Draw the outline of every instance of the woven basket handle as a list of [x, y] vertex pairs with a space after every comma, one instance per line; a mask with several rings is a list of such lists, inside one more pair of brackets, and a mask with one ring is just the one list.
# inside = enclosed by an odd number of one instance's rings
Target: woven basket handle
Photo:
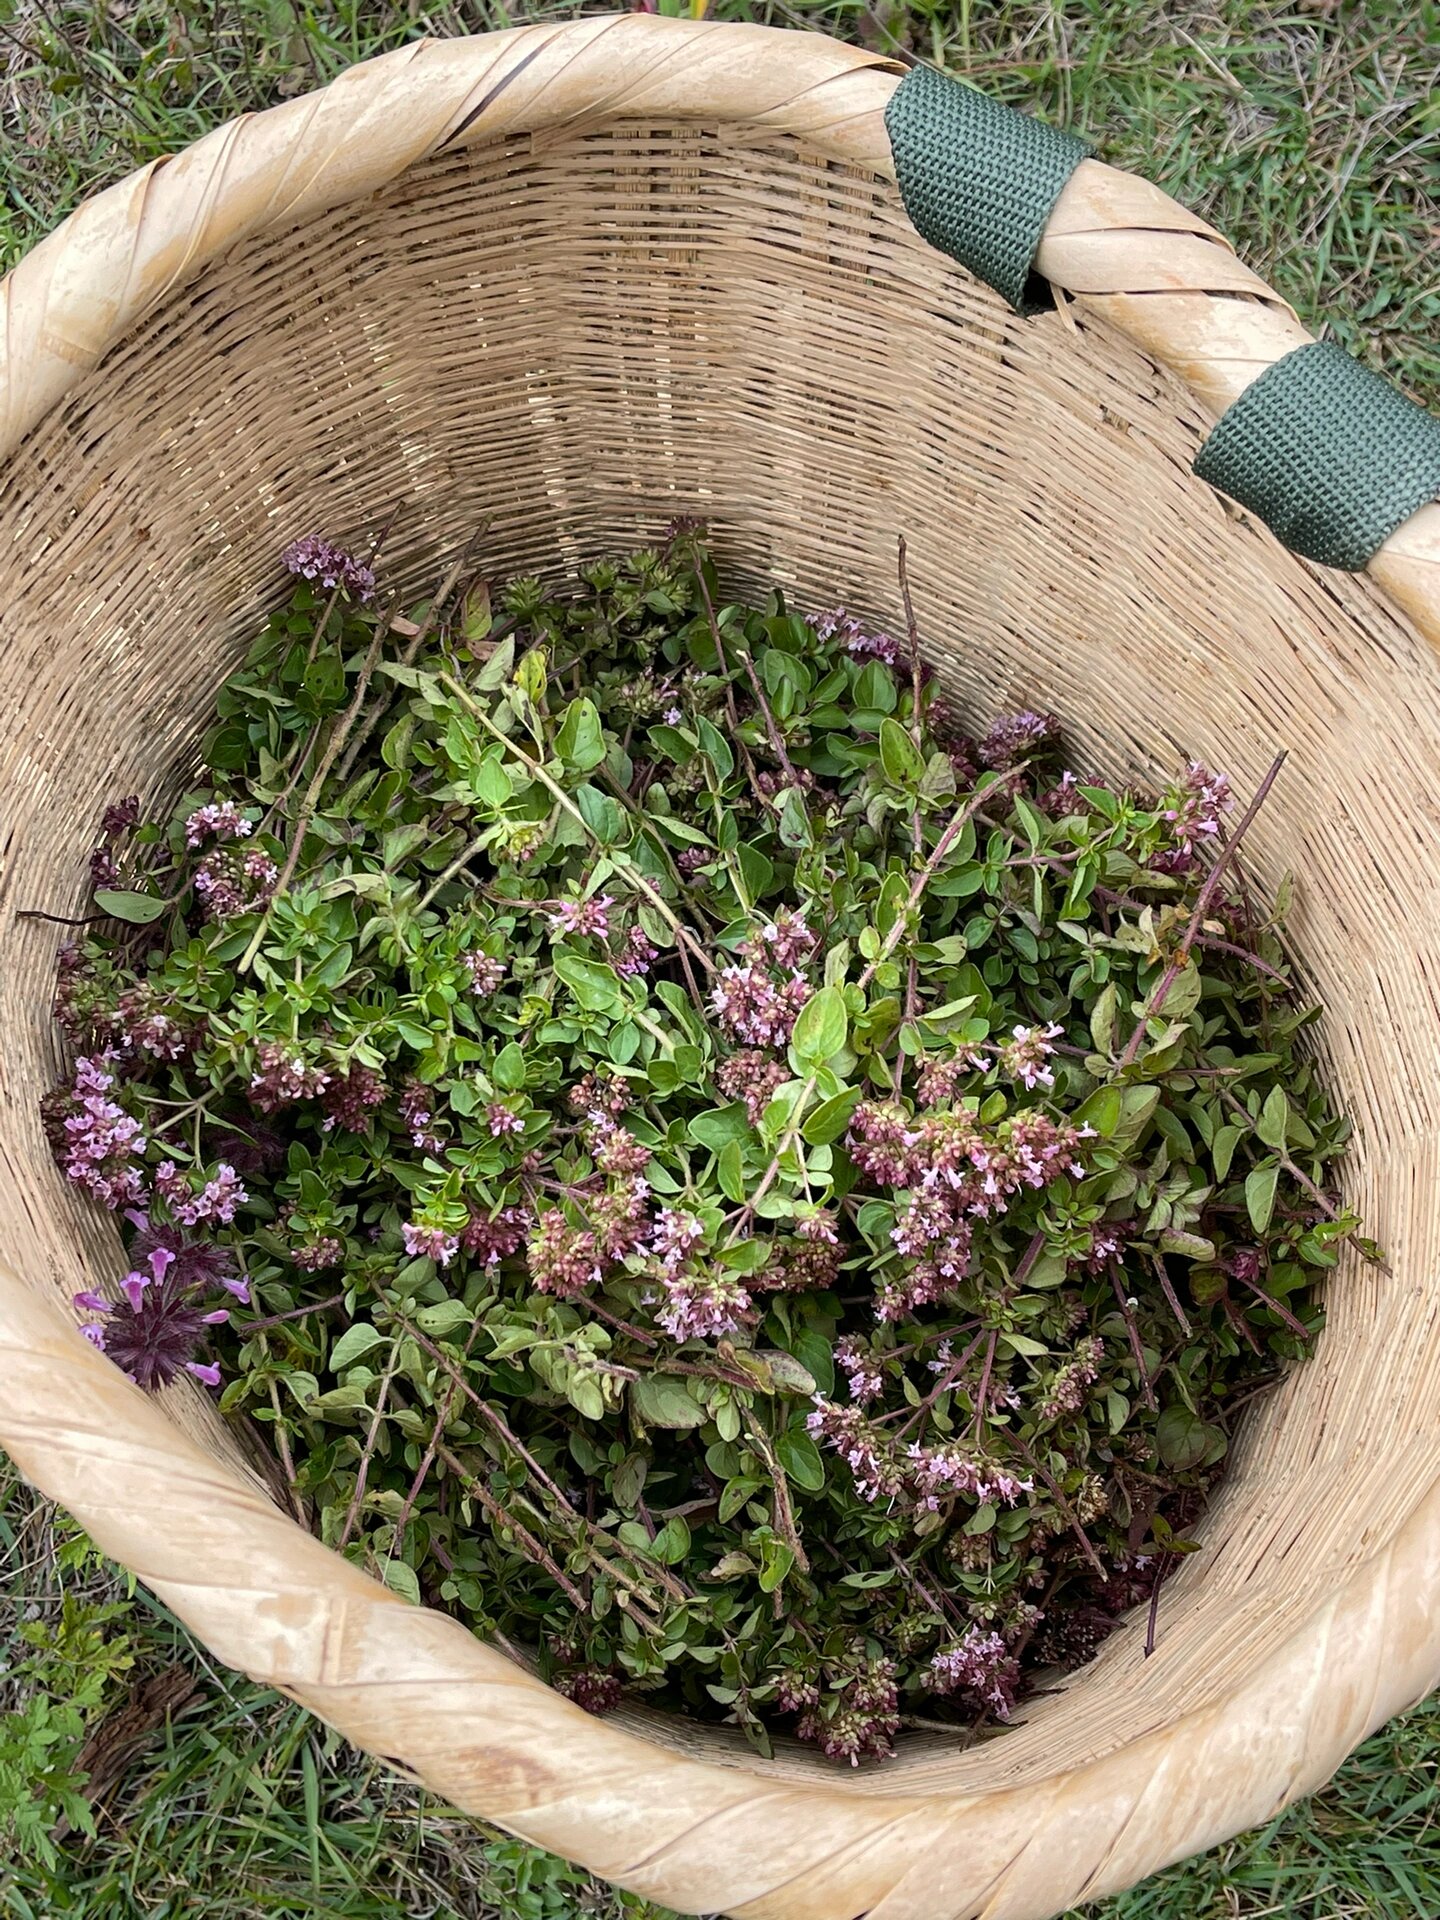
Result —
[[[1440, 495], [1440, 421], [1330, 342], [1307, 342], [1284, 353], [1230, 404], [1195, 459], [1196, 474], [1255, 514], [1291, 549], [1316, 562], [1356, 571], [1365, 569], [1395, 531]], [[1036, 260], [1063, 194], [1088, 153], [1087, 142], [1001, 104], [928, 66], [916, 65], [894, 91], [884, 115], [906, 210], [923, 236], [986, 282], [1022, 314], [1054, 303]]]

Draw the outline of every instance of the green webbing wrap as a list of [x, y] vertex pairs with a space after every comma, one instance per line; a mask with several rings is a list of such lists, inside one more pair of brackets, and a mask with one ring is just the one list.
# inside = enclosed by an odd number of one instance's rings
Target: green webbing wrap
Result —
[[1088, 148], [1084, 141], [1016, 111], [924, 65], [914, 67], [896, 89], [884, 114], [901, 193], [909, 217], [926, 241], [955, 258], [1023, 313], [1049, 303], [1043, 281], [1031, 284], [1034, 257], [1054, 203]]
[[1353, 571], [1362, 570], [1391, 533], [1440, 493], [1440, 421], [1333, 343], [1318, 342], [1296, 349], [1268, 368], [1223, 414], [1193, 462], [1196, 474], [1258, 516], [1288, 548], [1313, 561]]

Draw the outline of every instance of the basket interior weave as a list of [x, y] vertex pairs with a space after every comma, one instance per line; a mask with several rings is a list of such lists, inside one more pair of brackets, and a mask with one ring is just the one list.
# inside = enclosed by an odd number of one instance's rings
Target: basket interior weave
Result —
[[[1143, 1662], [1134, 1625], [1003, 1740], [958, 1753], [950, 1743], [913, 1742], [882, 1783], [922, 1791], [1035, 1779], [1245, 1685], [1248, 1670], [1321, 1611], [1342, 1574], [1379, 1549], [1439, 1471], [1434, 1181], [1440, 1168], [1435, 842], [1440, 713], [1434, 658], [1365, 582], [1309, 569], [1227, 511], [1188, 471], [1203, 426], [1191, 401], [1135, 351], [1062, 310], [1023, 323], [917, 239], [892, 188], [749, 129], [618, 122], [459, 150], [300, 230], [240, 248], [158, 312], [34, 432], [0, 476], [0, 829], [5, 853], [0, 991], [0, 1206], [8, 1254], [43, 1287], [114, 1273], [116, 1245], [54, 1172], [34, 1110], [60, 1065], [45, 1009], [58, 933], [13, 909], [75, 911], [94, 822], [106, 797], [155, 786], [191, 747], [216, 684], [283, 585], [275, 556], [286, 539], [313, 529], [358, 538], [399, 503], [386, 569], [422, 584], [483, 518], [492, 568], [550, 574], [652, 535], [677, 512], [703, 516], [735, 589], [781, 583], [803, 609], [838, 600], [886, 622], [898, 619], [894, 538], [906, 534], [926, 649], [973, 718], [1040, 701], [1067, 715], [1078, 763], [1116, 776], [1161, 779], [1192, 753], [1252, 788], [1280, 745], [1292, 759], [1250, 842], [1261, 883], [1298, 871], [1293, 943], [1328, 1011], [1319, 1044], [1359, 1131], [1347, 1188], [1390, 1257], [1388, 1273], [1341, 1266], [1319, 1354], [1249, 1421], [1236, 1471], [1200, 1530], [1206, 1549], [1165, 1594], [1157, 1656]], [[200, 1394], [172, 1396], [173, 1415], [229, 1460], [235, 1447]], [[727, 1736], [649, 1723], [651, 1736], [746, 1765]]]

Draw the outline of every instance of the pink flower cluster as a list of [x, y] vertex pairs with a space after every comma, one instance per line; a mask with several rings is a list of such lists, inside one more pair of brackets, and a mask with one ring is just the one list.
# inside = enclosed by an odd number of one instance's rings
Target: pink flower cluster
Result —
[[416, 1079], [412, 1078], [405, 1082], [399, 1101], [401, 1119], [410, 1134], [413, 1146], [433, 1156], [443, 1152], [445, 1143], [434, 1127], [432, 1090]]
[[[1032, 1488], [1031, 1481], [1011, 1472], [997, 1461], [950, 1441], [927, 1447], [916, 1440], [903, 1447], [865, 1413], [861, 1404], [842, 1407], [819, 1396], [806, 1421], [810, 1434], [834, 1449], [850, 1468], [858, 1495], [868, 1502], [902, 1499], [919, 1510], [936, 1511], [961, 1498], [974, 1504], [1016, 1505]], [[861, 1390], [856, 1402], [869, 1396], [871, 1373], [863, 1357], [850, 1382], [853, 1394], [857, 1378]]]
[[892, 666], [900, 663], [901, 647], [894, 638], [882, 632], [868, 630], [862, 621], [842, 607], [812, 615], [810, 624], [821, 639], [839, 638], [851, 654], [857, 657], [875, 657]]
[[1079, 1342], [1072, 1358], [1058, 1369], [1038, 1410], [1041, 1421], [1051, 1422], [1081, 1411], [1089, 1397], [1089, 1390], [1096, 1378], [1104, 1353], [1103, 1341], [1097, 1337], [1091, 1337]]
[[649, 973], [658, 955], [658, 951], [642, 930], [637, 926], [631, 928], [615, 962], [615, 970], [622, 978], [643, 977]]
[[1008, 1720], [1013, 1712], [1020, 1667], [1000, 1633], [971, 1624], [959, 1640], [935, 1653], [925, 1679], [934, 1692], [949, 1694], [960, 1690], [970, 1694], [1002, 1720]]
[[331, 1076], [321, 1095], [325, 1116], [322, 1126], [325, 1131], [339, 1126], [350, 1132], [363, 1133], [369, 1129], [371, 1112], [385, 1102], [387, 1082], [379, 1071], [362, 1063], [355, 1063], [344, 1073]]
[[755, 1048], [744, 1048], [733, 1054], [719, 1066], [716, 1076], [717, 1089], [729, 1100], [743, 1099], [750, 1124], [756, 1125], [781, 1085], [790, 1077], [787, 1067], [780, 1061]]
[[534, 1217], [527, 1207], [512, 1204], [504, 1207], [494, 1214], [472, 1211], [470, 1222], [461, 1234], [461, 1247], [466, 1254], [487, 1267], [496, 1265], [519, 1250]]
[[552, 932], [563, 935], [588, 936], [604, 940], [609, 934], [609, 910], [616, 904], [613, 897], [607, 894], [585, 900], [563, 900], [555, 903], [554, 910], [546, 916]]
[[800, 913], [783, 910], [743, 942], [738, 962], [720, 971], [710, 1006], [729, 1035], [751, 1048], [781, 1048], [788, 1043], [797, 1015], [815, 990], [799, 970], [818, 943]]
[[852, 1403], [862, 1407], [879, 1397], [883, 1390], [885, 1377], [879, 1357], [856, 1335], [845, 1335], [837, 1342], [834, 1349], [835, 1363], [845, 1372]]
[[1054, 1051], [1053, 1041], [1064, 1031], [1060, 1025], [1052, 1023], [1042, 1029], [1019, 1025], [1014, 1027], [1011, 1039], [1000, 1048], [999, 1059], [1003, 1070], [1013, 1078], [1020, 1080], [1028, 1091], [1040, 1086], [1048, 1089], [1054, 1086], [1055, 1074], [1049, 1063]]
[[589, 1229], [572, 1227], [557, 1207], [541, 1216], [526, 1245], [526, 1259], [532, 1284], [540, 1291], [565, 1297], [574, 1297], [602, 1279], [602, 1268], [595, 1236]]
[[714, 1268], [703, 1271], [688, 1268], [666, 1279], [664, 1298], [656, 1313], [657, 1324], [674, 1340], [709, 1339], [737, 1333], [752, 1302], [739, 1277]]
[[642, 1174], [649, 1163], [652, 1151], [626, 1129], [615, 1125], [608, 1117], [601, 1115], [586, 1129], [586, 1143], [599, 1169], [608, 1175], [631, 1176]]
[[412, 1258], [428, 1257], [441, 1267], [449, 1265], [460, 1245], [460, 1237], [440, 1228], [428, 1226], [418, 1221], [409, 1221], [402, 1226], [402, 1240], [406, 1251]]
[[1219, 832], [1221, 816], [1232, 804], [1230, 784], [1226, 776], [1214, 773], [1201, 762], [1192, 761], [1171, 796], [1172, 803], [1165, 813], [1166, 820], [1171, 823], [1178, 846], [1186, 854], [1194, 853], [1197, 842], [1216, 837]]
[[623, 1701], [623, 1685], [618, 1676], [594, 1667], [584, 1667], [577, 1670], [556, 1675], [552, 1683], [555, 1691], [593, 1715], [599, 1716], [614, 1711]]
[[222, 841], [232, 841], [248, 837], [253, 833], [253, 823], [241, 812], [237, 803], [228, 799], [207, 804], [193, 811], [187, 818], [185, 824], [185, 840], [188, 848], [198, 848], [207, 838]]
[[292, 1248], [290, 1256], [293, 1264], [302, 1271], [316, 1271], [332, 1268], [340, 1264], [344, 1256], [344, 1243], [336, 1236], [323, 1236]]
[[460, 962], [468, 977], [470, 988], [480, 998], [488, 997], [497, 990], [506, 973], [506, 962], [483, 951], [472, 951], [460, 955]]
[[1033, 1489], [1033, 1481], [1011, 1473], [998, 1463], [952, 1443], [925, 1448], [917, 1440], [906, 1449], [910, 1488], [919, 1507], [935, 1512], [960, 1495], [979, 1504], [1014, 1506]]
[[847, 1761], [857, 1767], [861, 1758], [885, 1759], [894, 1756], [894, 1737], [900, 1726], [895, 1664], [886, 1658], [870, 1660], [845, 1688], [832, 1709], [814, 1708], [803, 1714], [796, 1727], [798, 1738], [819, 1746], [828, 1758]]
[[168, 1385], [183, 1371], [189, 1371], [208, 1385], [219, 1385], [219, 1368], [194, 1358], [207, 1328], [228, 1321], [229, 1309], [205, 1304], [221, 1288], [243, 1304], [250, 1300], [247, 1282], [233, 1274], [229, 1253], [213, 1245], [189, 1242], [173, 1228], [153, 1225], [140, 1215], [140, 1231], [131, 1249], [132, 1269], [120, 1283], [121, 1299], [112, 1303], [90, 1289], [74, 1295], [75, 1307], [94, 1316], [80, 1330], [138, 1384], [151, 1392]]
[[232, 1224], [237, 1208], [248, 1201], [249, 1196], [234, 1167], [226, 1162], [220, 1162], [214, 1177], [207, 1181], [199, 1193], [193, 1192], [189, 1182], [172, 1161], [166, 1161], [157, 1170], [154, 1181], [155, 1192], [165, 1200], [175, 1221], [181, 1225], [191, 1227], [207, 1222]]
[[960, 1047], [947, 1056], [935, 1054], [922, 1056], [918, 1077], [918, 1093], [921, 1104], [926, 1107], [944, 1106], [955, 1100], [963, 1084], [977, 1072], [986, 1070], [990, 1062], [984, 1053], [969, 1047]]
[[1055, 744], [1059, 737], [1061, 724], [1054, 715], [1024, 711], [996, 720], [979, 744], [979, 757], [985, 767], [1004, 771], [1039, 749]]
[[255, 1070], [251, 1078], [249, 1091], [252, 1103], [261, 1112], [270, 1113], [284, 1106], [319, 1097], [330, 1085], [331, 1076], [324, 1069], [308, 1063], [300, 1052], [289, 1050], [277, 1042], [262, 1042], [257, 1049]]
[[194, 889], [212, 919], [223, 920], [256, 909], [269, 900], [279, 879], [279, 871], [274, 861], [259, 848], [220, 847], [208, 854], [197, 869], [194, 878]]
[[494, 1138], [505, 1138], [524, 1133], [524, 1123], [520, 1116], [502, 1102], [491, 1102], [486, 1109], [486, 1122], [490, 1135]]
[[116, 1007], [116, 1025], [125, 1040], [134, 1050], [162, 1060], [176, 1060], [183, 1056], [190, 1046], [193, 1030], [189, 1022], [166, 1008], [174, 1006], [147, 983], [129, 990], [120, 997]]
[[281, 554], [282, 565], [291, 573], [331, 589], [337, 588], [361, 605], [373, 598], [376, 582], [373, 570], [344, 548], [320, 535], [312, 534], [296, 539]]
[[67, 1177], [111, 1210], [140, 1203], [146, 1191], [141, 1167], [137, 1164], [148, 1146], [141, 1123], [108, 1097], [116, 1082], [111, 1067], [113, 1053], [77, 1059], [72, 1095], [77, 1109], [62, 1122], [65, 1142], [64, 1168]]

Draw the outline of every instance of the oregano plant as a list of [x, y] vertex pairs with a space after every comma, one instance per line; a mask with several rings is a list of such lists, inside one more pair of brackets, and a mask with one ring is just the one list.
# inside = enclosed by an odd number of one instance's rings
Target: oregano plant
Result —
[[1264, 897], [1244, 868], [1245, 835], [1281, 765], [1247, 798], [1197, 762], [1151, 793], [1071, 769], [1057, 720], [1032, 710], [968, 731], [929, 672], [912, 614], [902, 641], [851, 615], [729, 600], [699, 529], [677, 525], [661, 547], [588, 567], [564, 599], [528, 578], [496, 587], [466, 555], [418, 605], [387, 590], [382, 563], [309, 536], [286, 551], [296, 589], [219, 691], [202, 783], [160, 811], [112, 801], [92, 861], [94, 912], [61, 955], [56, 1007], [75, 1065], [45, 1113], [63, 1174], [122, 1224], [127, 1271], [76, 1298], [89, 1337], [148, 1389], [188, 1372], [270, 1435], [298, 1508], [324, 1539], [413, 1600], [448, 1608], [594, 1712], [632, 1696], [739, 1725], [760, 1749], [785, 1732], [850, 1763], [891, 1754], [904, 1725], [1007, 1720], [1031, 1673], [1080, 1663], [1180, 1560], [1248, 1398], [1307, 1353], [1322, 1319], [1311, 1289], [1359, 1224], [1333, 1197], [1334, 1163], [1348, 1136], [1301, 1041], [1318, 1010], [1295, 996], [1281, 931], [1290, 885]]

